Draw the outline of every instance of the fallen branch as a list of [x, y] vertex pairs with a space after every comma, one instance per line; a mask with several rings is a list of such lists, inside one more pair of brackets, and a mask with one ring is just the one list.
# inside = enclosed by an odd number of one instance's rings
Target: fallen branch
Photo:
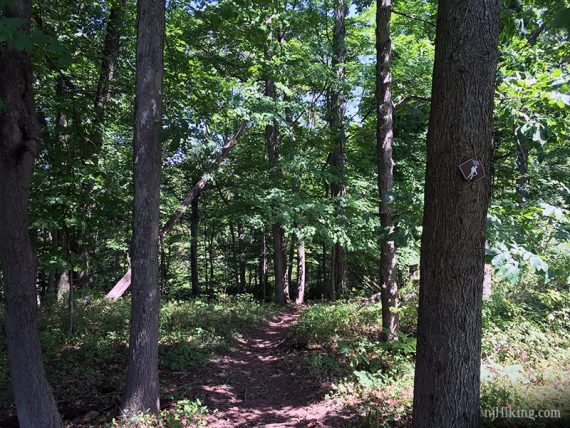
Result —
[[380, 299], [381, 295], [381, 292], [379, 292], [365, 299], [362, 304], [358, 307], [357, 311], [359, 311], [368, 305], [376, 303], [377, 300]]
[[[211, 176], [211, 171], [203, 174], [200, 180], [194, 185], [192, 189], [185, 197], [178, 208], [161, 228], [159, 232], [159, 240], [162, 241], [164, 237], [175, 225], [181, 218], [192, 202], [202, 191], [205, 187]], [[105, 297], [111, 300], [116, 300], [120, 298], [130, 286], [131, 282], [131, 269], [129, 269], [122, 278], [118, 281], [110, 292]], [[245, 123], [238, 128], [234, 137], [227, 141], [222, 150], [215, 160], [214, 169], [215, 171], [226, 157], [231, 150], [236, 144], [239, 138], [245, 129]]]

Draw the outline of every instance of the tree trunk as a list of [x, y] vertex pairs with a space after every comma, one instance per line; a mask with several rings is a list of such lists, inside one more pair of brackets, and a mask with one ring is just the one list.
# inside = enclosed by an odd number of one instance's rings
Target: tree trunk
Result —
[[239, 266], [237, 253], [236, 246], [236, 235], [235, 228], [232, 222], [230, 222], [229, 225], [231, 240], [231, 260], [233, 275], [233, 285], [232, 283], [233, 289], [237, 292], [239, 292]]
[[121, 29], [123, 24], [124, 11], [126, 7], [126, 0], [117, 0], [112, 7], [107, 22], [106, 33], [101, 62], [94, 105], [95, 109], [95, 131], [92, 137], [92, 142], [94, 149], [99, 150], [103, 143], [103, 132], [107, 107], [110, 94], [110, 89], [115, 73], [115, 64], [119, 54]]
[[[288, 288], [286, 282], [286, 258], [284, 240], [284, 230], [283, 225], [277, 221], [272, 226], [272, 231], [274, 254], [275, 297], [276, 303], [282, 305], [286, 303], [288, 298]], [[279, 154], [278, 150], [279, 142], [279, 133], [275, 124], [267, 124], [265, 131], [269, 162], [270, 178], [273, 187], [278, 188], [280, 184], [282, 174], [279, 162]], [[276, 100], [276, 89], [274, 79], [268, 76], [265, 80], [265, 96]], [[272, 59], [269, 43], [266, 47], [265, 57], [268, 61]]]
[[286, 261], [284, 237], [284, 232], [283, 227], [279, 224], [274, 224], [272, 227], [272, 233], [274, 248], [274, 265], [275, 287], [276, 287], [275, 294], [276, 303], [282, 305], [286, 304], [288, 297], [288, 291], [286, 285]]
[[199, 279], [198, 270], [198, 238], [199, 216], [199, 197], [197, 197], [192, 201], [191, 212], [191, 272], [192, 294], [193, 297], [197, 297], [200, 293]]
[[295, 303], [298, 304], [303, 304], [304, 302], [305, 284], [306, 280], [305, 259], [305, 248], [304, 241], [302, 238], [298, 238], [298, 245], [297, 278], [297, 293]]
[[518, 128], [516, 131], [516, 163], [518, 171], [518, 176], [516, 182], [516, 189], [519, 205], [523, 206], [528, 196], [528, 157], [527, 138]]
[[421, 268], [413, 420], [414, 427], [479, 427], [479, 415], [482, 289], [483, 285], [485, 228], [490, 184], [490, 176], [475, 182], [465, 181], [457, 166], [470, 159], [476, 159], [489, 172], [493, 133], [492, 121], [497, 55], [499, 0], [468, 0], [462, 1], [440, 0], [439, 4], [432, 90], [432, 102], [427, 142], [427, 162], [421, 260]]
[[[335, 0], [334, 14], [333, 47], [332, 65], [335, 70], [337, 79], [330, 92], [330, 123], [331, 133], [335, 148], [331, 155], [331, 162], [335, 175], [331, 188], [332, 197], [336, 199], [336, 211], [338, 216], [340, 209], [340, 199], [346, 195], [345, 169], [346, 139], [344, 122], [346, 109], [346, 96], [342, 87], [345, 79], [345, 63], [347, 58], [346, 43], [346, 32], [345, 21], [348, 11], [348, 6], [344, 0]], [[329, 289], [329, 300], [336, 300], [337, 295], [345, 290], [347, 277], [346, 249], [337, 242], [332, 248], [330, 284]]]
[[259, 260], [259, 285], [261, 290], [262, 302], [266, 302], [267, 300], [268, 271], [268, 263], [266, 241], [266, 237], [265, 230], [262, 230], [261, 235], [260, 255]]
[[212, 289], [213, 289], [214, 281], [214, 239], [213, 235], [214, 231], [212, 229], [209, 244], [209, 252], [210, 270], [209, 281], [207, 285], [207, 290], [209, 294]]
[[[288, 288], [291, 299], [293, 295], [296, 295], [296, 290], [294, 290], [292, 286], [293, 280], [293, 270], [295, 250], [295, 240], [296, 236], [293, 234], [291, 234], [289, 243], [288, 262], [286, 273], [286, 287]], [[296, 287], [296, 282], [293, 286]]]
[[391, 94], [391, 42], [390, 25], [392, 0], [378, 0], [377, 4], [376, 25], [376, 49], [377, 53], [376, 74], [377, 152], [378, 176], [378, 187], [380, 198], [380, 223], [387, 236], [382, 236], [380, 247], [380, 275], [382, 310], [382, 327], [390, 341], [397, 338], [399, 327], [399, 314], [394, 311], [398, 306], [397, 267], [395, 242], [392, 237], [394, 227], [392, 211], [390, 201], [392, 197], [393, 183], [393, 167], [394, 163], [392, 157], [393, 131], [393, 106]]
[[[126, 0], [120, 0], [113, 3], [107, 22], [106, 33], [98, 79], [94, 102], [94, 127], [89, 139], [84, 139], [81, 149], [83, 156], [88, 159], [99, 153], [103, 144], [103, 132], [110, 91], [110, 86], [114, 78], [115, 66], [119, 53], [121, 27], [123, 23], [123, 17], [126, 6]], [[91, 253], [88, 244], [78, 242], [86, 241], [80, 237], [86, 233], [82, 231], [72, 234], [71, 238], [76, 253], [82, 262], [83, 269], [78, 274], [78, 284], [83, 291], [89, 288], [91, 280]], [[93, 215], [94, 203], [90, 199], [84, 206], [86, 219]], [[94, 184], [90, 181], [85, 181], [85, 188], [91, 191]]]
[[[3, 272], [5, 315], [5, 330], [11, 378], [19, 423], [22, 428], [46, 427], [63, 427], [62, 422], [58, 412], [51, 388], [46, 377], [38, 333], [36, 279], [37, 259], [32, 249], [28, 226], [28, 203], [31, 174], [40, 135], [40, 130], [35, 118], [32, 85], [33, 79], [31, 61], [27, 52], [15, 50], [2, 43], [0, 47], [0, 98], [4, 104], [0, 111], [0, 261]], [[1, 17], [18, 19], [22, 21], [21, 31], [29, 34], [32, 5], [31, 0], [12, 0], [13, 7], [3, 6]]]
[[239, 293], [245, 293], [246, 289], [246, 271], [245, 248], [245, 238], [243, 222], [240, 218], [237, 225], [238, 239], [239, 261]]
[[164, 0], [137, 0], [137, 40], [136, 89], [134, 140], [134, 195], [132, 257], [132, 283], [133, 281], [128, 371], [123, 404], [123, 413], [128, 414], [134, 412], [149, 411], [153, 413], [159, 413], [158, 348], [159, 311], [158, 262], [159, 217], [161, 153], [160, 146], [163, 62], [165, 6]]

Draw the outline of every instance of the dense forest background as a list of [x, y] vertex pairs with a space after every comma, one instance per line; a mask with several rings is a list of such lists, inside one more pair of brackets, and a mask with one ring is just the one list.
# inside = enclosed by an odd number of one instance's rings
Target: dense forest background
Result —
[[[165, 51], [165, 98], [161, 211], [166, 220], [205, 172], [213, 177], [193, 208], [167, 237], [161, 246], [162, 292], [166, 299], [189, 296], [192, 221], [197, 222], [198, 276], [203, 292], [246, 290], [259, 296], [258, 261], [271, 224], [278, 222], [284, 226], [288, 260], [295, 260], [299, 240], [305, 241], [309, 299], [322, 299], [328, 270], [327, 258], [330, 247], [339, 242], [348, 250], [348, 286], [344, 292], [368, 294], [363, 277], [372, 284], [377, 276], [379, 226], [374, 111], [374, 7], [364, 3], [351, 6], [347, 20], [347, 64], [342, 90], [347, 93], [346, 195], [340, 200], [330, 197], [330, 183], [337, 179], [328, 159], [335, 146], [330, 137], [327, 95], [338, 82], [331, 64], [331, 8], [317, 2], [276, 4], [227, 2], [186, 4], [171, 1], [168, 6]], [[40, 263], [42, 298], [55, 294], [63, 273], [79, 276], [78, 293], [109, 290], [127, 269], [132, 217], [132, 102], [133, 98], [135, 18], [130, 3], [61, 2], [35, 6], [33, 38], [36, 100], [42, 123], [43, 141], [34, 170], [30, 217]], [[567, 32], [555, 29], [561, 3], [505, 2], [502, 15], [501, 55], [497, 80], [492, 200], [489, 217], [488, 255], [496, 277], [516, 283], [521, 274], [535, 272], [554, 288], [567, 284], [568, 123]], [[400, 274], [404, 280], [418, 265], [427, 125], [433, 58], [435, 4], [425, 1], [407, 1], [393, 7], [394, 197]], [[279, 186], [271, 184], [266, 157], [265, 124], [280, 124]], [[219, 169], [212, 165], [222, 146], [244, 123], [248, 128]], [[278, 96], [272, 99], [264, 95], [264, 75], [269, 72], [275, 76]], [[272, 59], [266, 59], [267, 40], [274, 45]], [[292, 264], [290, 280], [294, 283], [296, 264]], [[272, 13], [271, 25], [267, 23], [268, 7]], [[271, 34], [280, 28], [280, 41]]]
[[[369, 426], [395, 426], [409, 422], [416, 330], [427, 133], [430, 110], [437, 4], [430, 0], [394, 0], [391, 12], [393, 136], [393, 187], [390, 191], [391, 221], [381, 225], [376, 129], [376, 2], [367, 1], [339, 2], [315, 0], [269, 1], [228, 0], [187, 2], [174, 0], [166, 1], [160, 211], [162, 224], [168, 225], [159, 245], [159, 284], [162, 303], [160, 353], [162, 372], [198, 371], [234, 337], [278, 309], [269, 302], [311, 302], [286, 340], [306, 371], [333, 384], [333, 395], [356, 407]], [[128, 294], [113, 303], [103, 298], [130, 268], [133, 219], [133, 132], [135, 85], [136, 6], [132, 0], [86, 1], [53, 0], [33, 3], [31, 35], [16, 33], [17, 22], [0, 17], [0, 41], [31, 52], [34, 96], [42, 137], [33, 170], [29, 206], [30, 233], [39, 264], [37, 280], [41, 338], [49, 377], [67, 419], [79, 425], [109, 422], [124, 376], [128, 335]], [[570, 2], [551, 0], [504, 0], [501, 5], [498, 72], [496, 78], [490, 197], [485, 247], [486, 279], [483, 313], [483, 404], [489, 408], [515, 403], [541, 409], [567, 409], [570, 387], [568, 382], [570, 309], [570, 64], [568, 40]], [[380, 292], [380, 247], [388, 238], [396, 243], [399, 323], [396, 343], [379, 341], [383, 317], [375, 295]], [[13, 414], [5, 342], [0, 338], [0, 413]], [[178, 384], [170, 402], [170, 421], [199, 420], [206, 411], [198, 401], [186, 401], [176, 408]], [[344, 12], [343, 49], [338, 49], [338, 11]], [[179, 205], [194, 187], [193, 200], [182, 210]], [[342, 114], [338, 115], [339, 98], [345, 102]]]

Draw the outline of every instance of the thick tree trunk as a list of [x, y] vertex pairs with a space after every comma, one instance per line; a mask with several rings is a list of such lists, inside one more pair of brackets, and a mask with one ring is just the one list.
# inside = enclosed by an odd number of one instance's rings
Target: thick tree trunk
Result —
[[199, 197], [197, 197], [192, 201], [191, 212], [191, 275], [192, 293], [193, 297], [197, 297], [200, 293], [199, 279], [198, 270], [198, 238], [199, 216]]
[[382, 239], [380, 245], [380, 276], [382, 304], [382, 327], [390, 340], [396, 338], [399, 330], [399, 314], [394, 311], [398, 306], [398, 297], [396, 251], [395, 243], [392, 238], [393, 230], [393, 218], [391, 204], [393, 185], [393, 167], [394, 163], [392, 157], [393, 131], [393, 106], [391, 92], [391, 42], [390, 25], [392, 0], [378, 0], [376, 18], [376, 49], [377, 53], [376, 74], [376, 85], [377, 141], [378, 187], [380, 198], [380, 219], [381, 225], [386, 234]]
[[[335, 146], [330, 158], [336, 177], [331, 185], [332, 198], [337, 199], [337, 214], [340, 210], [340, 199], [346, 195], [345, 169], [346, 141], [345, 127], [344, 123], [346, 108], [346, 96], [342, 87], [345, 79], [345, 63], [347, 58], [346, 43], [346, 32], [345, 21], [348, 11], [348, 6], [345, 0], [335, 0], [334, 13], [333, 50], [332, 65], [336, 73], [337, 81], [330, 92], [330, 123], [331, 133]], [[331, 267], [331, 273], [328, 297], [332, 301], [345, 290], [347, 277], [346, 249], [337, 242], [332, 248]]]
[[[32, 249], [28, 226], [28, 203], [30, 180], [40, 134], [40, 130], [35, 118], [32, 85], [33, 80], [31, 61], [27, 52], [14, 50], [2, 43], [0, 47], [0, 98], [4, 104], [0, 111], [0, 261], [3, 272], [5, 315], [5, 330], [11, 378], [19, 423], [22, 428], [45, 427], [49, 428], [62, 426], [51, 388], [47, 381], [42, 358], [42, 352], [38, 336], [36, 279], [37, 259]], [[30, 0], [12, 0], [13, 8], [6, 6], [0, 7], [1, 17], [21, 19], [23, 23], [21, 30], [25, 33], [29, 33], [32, 5]]]
[[470, 159], [476, 159], [489, 172], [493, 132], [492, 124], [497, 52], [499, 0], [440, 0], [439, 4], [432, 90], [432, 103], [427, 142], [427, 163], [422, 244], [417, 349], [414, 394], [413, 423], [415, 427], [479, 427], [479, 415], [482, 289], [483, 285], [485, 228], [490, 186], [490, 176], [475, 182], [465, 181], [457, 166]]
[[158, 345], [159, 311], [158, 259], [159, 219], [161, 153], [160, 146], [164, 33], [165, 7], [164, 0], [137, 0], [137, 22], [136, 97], [134, 139], [134, 194], [132, 260], [132, 283], [133, 281], [128, 373], [122, 409], [125, 414], [144, 411], [159, 413]]
[[305, 249], [304, 240], [300, 237], [298, 241], [298, 245], [297, 256], [298, 256], [297, 263], [297, 293], [295, 303], [298, 304], [303, 304], [304, 302], [305, 287], [306, 277], [305, 254]]

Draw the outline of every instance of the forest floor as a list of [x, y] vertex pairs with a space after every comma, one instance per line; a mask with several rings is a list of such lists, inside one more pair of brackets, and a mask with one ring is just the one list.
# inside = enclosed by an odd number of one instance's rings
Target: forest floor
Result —
[[197, 374], [192, 383], [192, 398], [198, 398], [208, 407], [209, 413], [206, 419], [207, 427], [344, 427], [352, 415], [333, 400], [327, 400], [325, 396], [331, 386], [303, 370], [298, 359], [298, 355], [287, 343], [288, 332], [295, 324], [302, 310], [293, 308], [284, 312], [275, 313], [263, 324], [239, 337], [228, 353], [213, 360]]

